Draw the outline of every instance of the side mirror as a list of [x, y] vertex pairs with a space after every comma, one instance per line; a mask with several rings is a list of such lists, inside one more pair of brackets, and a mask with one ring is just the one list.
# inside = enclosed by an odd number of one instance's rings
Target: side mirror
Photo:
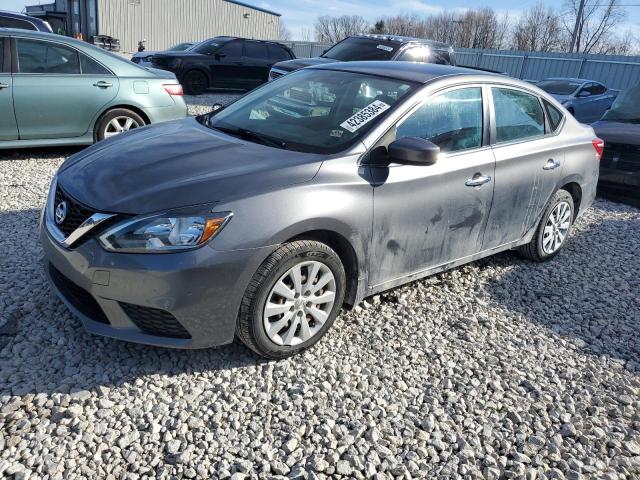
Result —
[[436, 145], [428, 140], [417, 137], [403, 137], [391, 143], [387, 148], [389, 161], [400, 164], [423, 166], [427, 166], [435, 164], [440, 153], [440, 148]]
[[226, 57], [226, 54], [222, 53], [215, 53], [214, 56], [215, 59], [218, 60], [222, 59], [222, 58]]

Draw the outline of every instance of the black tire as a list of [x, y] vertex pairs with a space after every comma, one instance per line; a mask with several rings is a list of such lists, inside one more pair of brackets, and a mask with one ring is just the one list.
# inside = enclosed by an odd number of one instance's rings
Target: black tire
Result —
[[[570, 234], [574, 218], [574, 202], [570, 193], [565, 190], [559, 190], [554, 195], [550, 201], [541, 218], [540, 222], [530, 243], [518, 247], [519, 253], [526, 258], [537, 262], [541, 262], [549, 260], [557, 255], [566, 243]], [[551, 214], [557, 206], [565, 201], [570, 207], [570, 224], [566, 233], [564, 240], [560, 245], [558, 249], [551, 253], [546, 252], [543, 247], [544, 233], [545, 227]]]
[[186, 73], [182, 79], [182, 83], [185, 93], [191, 95], [199, 95], [203, 93], [208, 87], [208, 80], [206, 75], [202, 72], [198, 70], [193, 70]]
[[138, 128], [144, 126], [146, 123], [144, 119], [138, 114], [131, 110], [123, 108], [117, 108], [107, 111], [98, 121], [95, 130], [95, 137], [96, 141], [100, 141], [106, 138], [113, 130], [113, 124], [110, 123], [115, 120], [120, 122], [120, 119], [130, 119], [135, 123], [128, 129]]
[[[281, 359], [301, 352], [309, 348], [321, 339], [333, 323], [342, 306], [345, 293], [346, 277], [344, 268], [337, 254], [328, 246], [320, 242], [308, 240], [299, 240], [283, 245], [270, 255], [262, 264], [254, 275], [248, 286], [240, 308], [236, 331], [237, 337], [249, 348], [261, 356], [272, 359]], [[306, 341], [297, 345], [290, 346], [278, 344], [268, 337], [263, 321], [263, 312], [272, 289], [278, 280], [299, 262], [317, 261], [329, 268], [335, 279], [335, 300], [327, 319], [318, 331]]]

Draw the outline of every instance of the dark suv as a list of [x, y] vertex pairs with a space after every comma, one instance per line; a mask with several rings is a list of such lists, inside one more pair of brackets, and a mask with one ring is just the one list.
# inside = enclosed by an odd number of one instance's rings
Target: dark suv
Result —
[[348, 37], [327, 50], [319, 57], [282, 61], [273, 66], [269, 74], [269, 81], [304, 67], [326, 63], [346, 61], [405, 61], [455, 65], [454, 52], [452, 47], [446, 44], [430, 40], [403, 36], [377, 35], [358, 35]]
[[12, 28], [52, 33], [51, 27], [47, 22], [37, 18], [21, 14], [9, 12], [0, 11], [0, 28]]
[[253, 40], [231, 37], [216, 37], [200, 43], [187, 51], [179, 52], [173, 52], [169, 51], [155, 54], [152, 59], [152, 66], [158, 68], [174, 72], [182, 84], [186, 94], [199, 94], [209, 87], [220, 87], [242, 89], [251, 89], [267, 81], [270, 68], [274, 63], [295, 58], [295, 56], [289, 48], [276, 42]]

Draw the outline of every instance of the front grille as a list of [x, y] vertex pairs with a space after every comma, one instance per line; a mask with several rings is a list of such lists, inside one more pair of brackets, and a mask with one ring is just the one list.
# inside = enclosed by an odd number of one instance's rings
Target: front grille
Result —
[[606, 143], [601, 161], [601, 166], [611, 169], [632, 172], [640, 172], [640, 146], [636, 145], [632, 145], [615, 143]]
[[110, 324], [102, 309], [92, 295], [66, 277], [49, 262], [49, 274], [55, 286], [66, 299], [78, 310], [83, 314], [93, 320], [105, 324]]
[[144, 333], [155, 336], [185, 339], [190, 339], [191, 335], [176, 319], [172, 314], [164, 310], [121, 302], [120, 306], [138, 328]]
[[53, 206], [55, 215], [55, 210], [63, 201], [66, 202], [67, 208], [66, 218], [59, 224], [56, 222], [57, 227], [60, 229], [66, 238], [96, 212], [96, 211], [81, 204], [68, 195], [57, 185], [55, 196], [55, 201]]

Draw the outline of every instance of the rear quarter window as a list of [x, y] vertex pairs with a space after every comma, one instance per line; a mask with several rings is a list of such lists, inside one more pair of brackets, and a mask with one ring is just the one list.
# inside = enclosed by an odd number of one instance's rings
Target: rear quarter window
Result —
[[556, 132], [562, 122], [563, 114], [555, 107], [550, 103], [545, 100], [543, 102], [545, 106], [547, 113], [551, 130], [551, 132]]
[[279, 46], [275, 45], [268, 45], [269, 56], [272, 61], [277, 62], [291, 59], [291, 56], [287, 50]]

